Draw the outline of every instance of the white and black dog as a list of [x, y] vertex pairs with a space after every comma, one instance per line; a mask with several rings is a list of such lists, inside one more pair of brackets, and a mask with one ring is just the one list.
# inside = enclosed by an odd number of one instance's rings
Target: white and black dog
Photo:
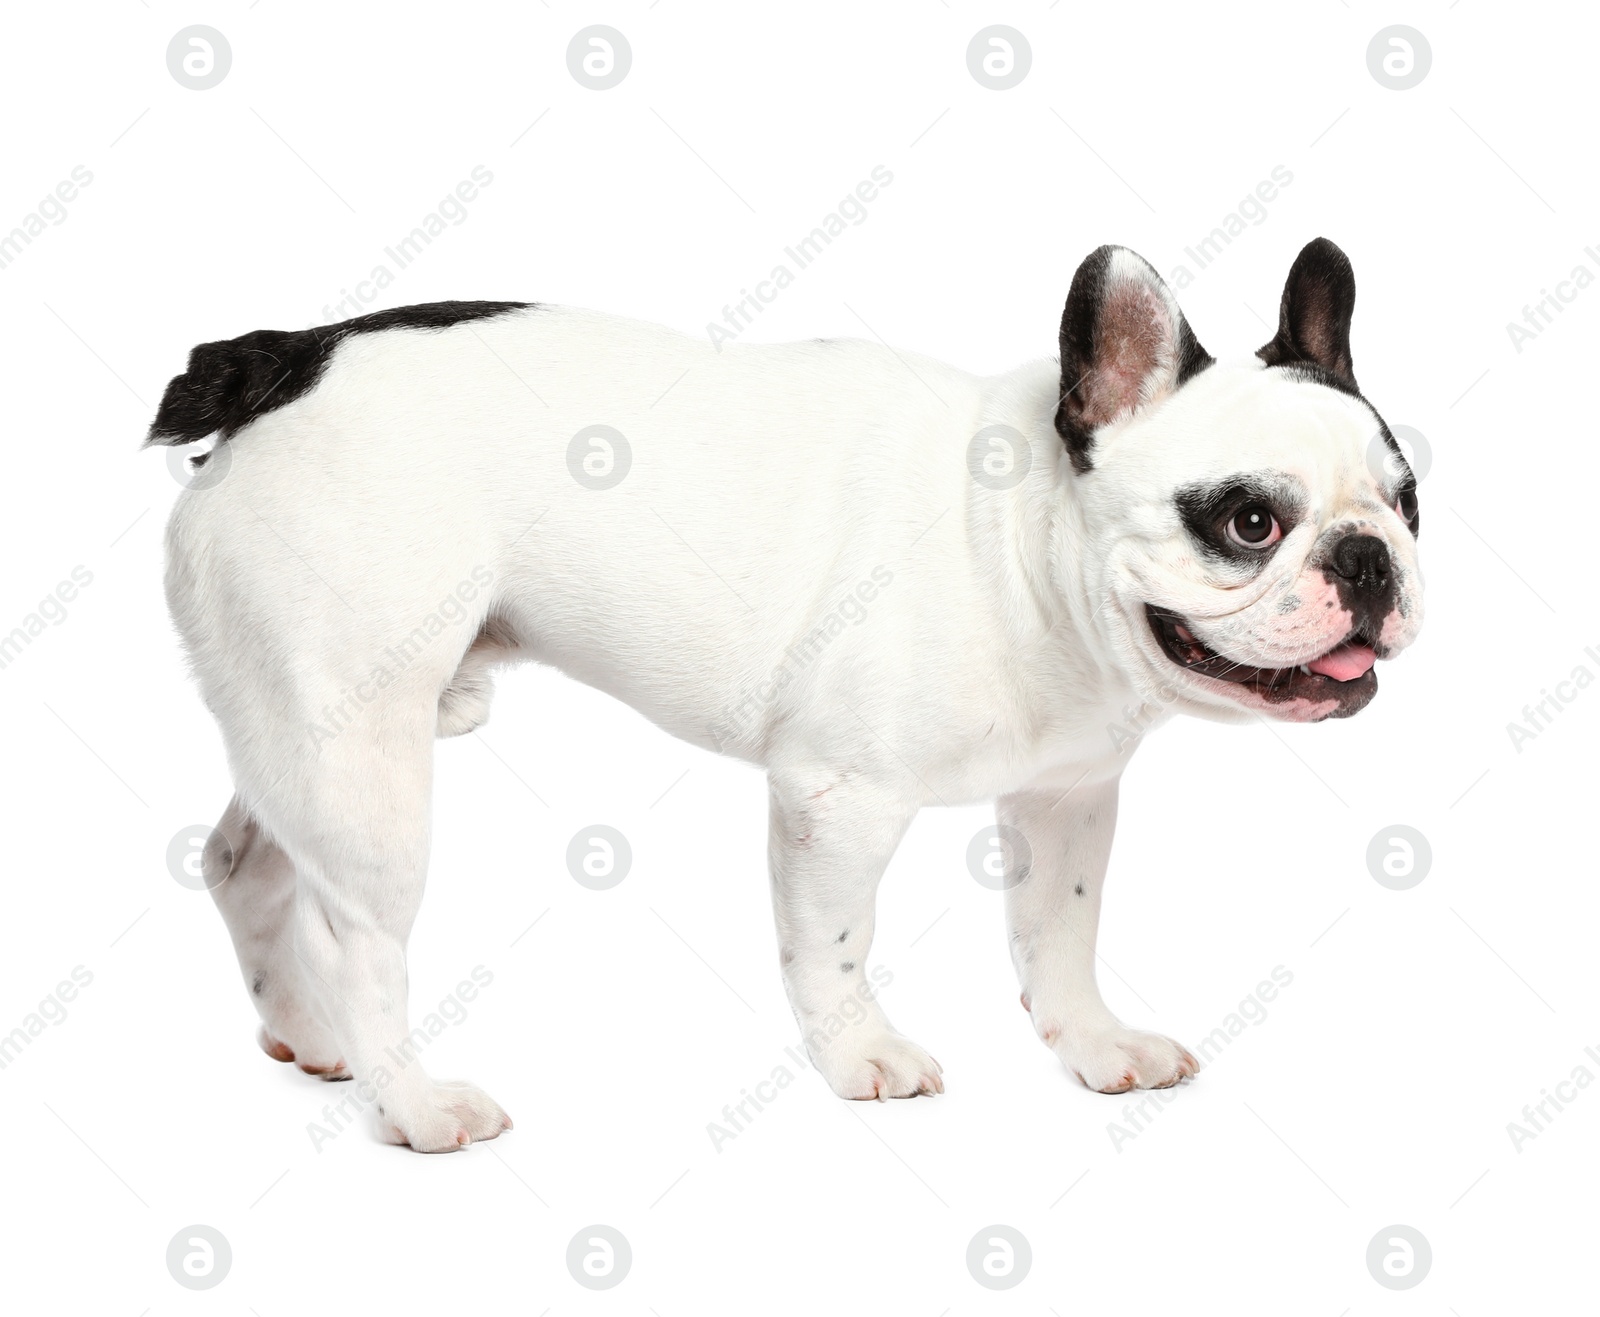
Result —
[[[149, 442], [177, 445], [219, 435], [202, 476], [179, 497], [167, 534], [167, 595], [207, 703], [221, 725], [237, 794], [205, 851], [207, 881], [230, 928], [271, 1056], [370, 1087], [385, 1138], [435, 1152], [494, 1137], [511, 1122], [485, 1092], [388, 1063], [408, 1041], [406, 946], [427, 873], [433, 738], [470, 732], [487, 718], [494, 665], [538, 659], [625, 701], [676, 736], [762, 765], [770, 783], [770, 869], [781, 972], [813, 1062], [841, 1097], [877, 1098], [943, 1091], [939, 1064], [890, 1025], [864, 978], [880, 874], [921, 806], [997, 799], [1011, 948], [1035, 1030], [1074, 1074], [1100, 1092], [1172, 1085], [1198, 1068], [1181, 1044], [1123, 1026], [1103, 1004], [1094, 979], [1096, 928], [1131, 724], [1144, 731], [1175, 714], [1312, 721], [1357, 713], [1376, 692], [1375, 662], [1407, 647], [1422, 624], [1415, 482], [1386, 425], [1356, 387], [1349, 344], [1355, 279], [1342, 251], [1319, 238], [1292, 264], [1273, 341], [1236, 364], [1213, 362], [1154, 269], [1128, 249], [1101, 247], [1076, 271], [1060, 328], [1060, 355], [988, 379], [862, 341], [713, 347], [670, 330], [579, 310], [512, 303], [441, 303], [382, 312], [312, 331], [262, 332], [198, 347], [164, 396]], [[864, 1001], [866, 1018], [833, 1037], [822, 1022]]]

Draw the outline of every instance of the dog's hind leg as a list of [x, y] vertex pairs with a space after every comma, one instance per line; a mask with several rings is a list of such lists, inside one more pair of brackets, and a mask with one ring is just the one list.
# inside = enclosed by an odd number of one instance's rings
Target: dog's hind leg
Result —
[[262, 1021], [257, 1040], [268, 1055], [326, 1079], [348, 1079], [349, 1073], [319, 1002], [309, 966], [294, 953], [292, 924], [297, 884], [293, 863], [234, 797], [202, 851], [202, 875], [230, 932], [248, 992]]
[[425, 1152], [447, 1151], [495, 1137], [511, 1124], [505, 1113], [489, 1096], [470, 1084], [438, 1082], [426, 1073], [420, 1053], [432, 1042], [431, 1034], [408, 1025], [406, 944], [423, 895], [429, 849], [432, 743], [436, 729], [439, 674], [424, 671], [417, 680], [402, 682], [307, 754], [289, 726], [271, 727], [273, 758], [293, 765], [252, 802], [298, 872], [292, 922], [294, 951], [306, 967], [363, 1098], [374, 1103], [381, 1137]]

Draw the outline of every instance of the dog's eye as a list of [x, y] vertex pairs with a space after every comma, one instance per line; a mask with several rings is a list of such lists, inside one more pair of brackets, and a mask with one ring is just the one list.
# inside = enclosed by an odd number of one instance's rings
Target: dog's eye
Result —
[[1409, 523], [1415, 520], [1418, 508], [1416, 493], [1414, 488], [1407, 488], [1400, 491], [1396, 497], [1395, 509], [1400, 517], [1405, 521]]
[[1282, 529], [1269, 508], [1262, 504], [1254, 503], [1241, 508], [1228, 523], [1227, 534], [1232, 542], [1248, 548], [1260, 548], [1272, 545], [1282, 538]]

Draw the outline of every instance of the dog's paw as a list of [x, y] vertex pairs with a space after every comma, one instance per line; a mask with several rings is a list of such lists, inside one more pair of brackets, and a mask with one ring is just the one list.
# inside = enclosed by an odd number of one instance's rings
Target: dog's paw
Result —
[[263, 1024], [258, 1030], [257, 1043], [269, 1057], [279, 1062], [294, 1063], [304, 1072], [325, 1080], [334, 1081], [348, 1080], [352, 1075], [329, 1037], [320, 1035], [301, 1042], [297, 1047], [278, 1039]]
[[831, 1040], [811, 1058], [834, 1092], [841, 1097], [854, 1100], [883, 1100], [944, 1092], [942, 1069], [938, 1062], [914, 1042], [890, 1031], [883, 1029], [858, 1040], [847, 1034]]
[[1116, 1026], [1077, 1038], [1060, 1035], [1050, 1041], [1054, 1051], [1087, 1088], [1104, 1093], [1122, 1093], [1137, 1088], [1168, 1088], [1198, 1073], [1200, 1064], [1184, 1046], [1166, 1037]]
[[379, 1099], [377, 1120], [380, 1135], [386, 1142], [409, 1146], [419, 1152], [453, 1152], [472, 1143], [491, 1140], [513, 1125], [511, 1119], [493, 1099], [473, 1085], [461, 1081], [429, 1082], [415, 1092], [404, 1094], [386, 1093]]

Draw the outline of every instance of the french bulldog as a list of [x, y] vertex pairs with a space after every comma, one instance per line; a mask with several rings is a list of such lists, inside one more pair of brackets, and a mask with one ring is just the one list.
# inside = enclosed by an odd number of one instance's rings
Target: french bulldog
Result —
[[511, 1121], [484, 1091], [427, 1075], [407, 1012], [406, 947], [428, 868], [432, 739], [471, 732], [488, 718], [494, 667], [535, 659], [627, 702], [676, 737], [759, 764], [770, 783], [769, 864], [781, 974], [810, 1059], [840, 1097], [874, 1099], [943, 1092], [940, 1064], [889, 1023], [866, 976], [878, 881], [912, 819], [924, 805], [997, 801], [992, 872], [1002, 888], [1022, 1001], [1039, 1036], [1091, 1090], [1173, 1086], [1198, 1070], [1184, 1046], [1115, 1019], [1096, 989], [1095, 938], [1122, 774], [1134, 744], [1174, 715], [1309, 722], [1354, 715], [1374, 697], [1376, 666], [1412, 643], [1423, 620], [1415, 479], [1387, 426], [1356, 385], [1349, 338], [1355, 291], [1350, 261], [1320, 238], [1292, 262], [1273, 339], [1252, 356], [1224, 364], [1204, 351], [1163, 279], [1130, 249], [1102, 246], [1076, 270], [1060, 325], [1059, 356], [986, 378], [863, 340], [717, 346], [662, 328], [586, 311], [531, 304], [450, 302], [385, 311], [311, 331], [263, 331], [199, 346], [166, 391], [147, 442], [178, 446], [216, 435], [168, 524], [166, 593], [204, 697], [221, 726], [236, 794], [204, 850], [203, 873], [231, 933], [269, 1055], [326, 1078], [355, 1077], [387, 1140], [433, 1153], [496, 1137]]

